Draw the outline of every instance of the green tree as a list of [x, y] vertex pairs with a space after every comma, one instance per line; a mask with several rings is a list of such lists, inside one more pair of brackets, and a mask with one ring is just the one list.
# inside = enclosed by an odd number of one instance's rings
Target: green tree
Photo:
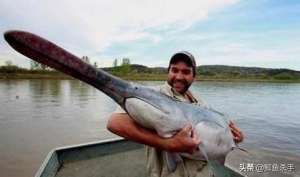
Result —
[[12, 66], [13, 64], [11, 60], [7, 60], [6, 62], [5, 60], [5, 66]]
[[122, 61], [122, 66], [125, 65], [130, 65], [130, 59], [128, 58], [123, 58]]
[[4, 66], [0, 66], [0, 73], [16, 73], [21, 70], [18, 66], [14, 65], [11, 60], [7, 60], [6, 62], [5, 60], [5, 64]]
[[82, 59], [83, 61], [89, 64], [90, 64], [90, 60], [88, 56], [83, 56]]
[[98, 68], [98, 66], [97, 62], [94, 62], [94, 67], [97, 68]]
[[131, 70], [130, 65], [130, 59], [128, 58], [123, 58], [122, 61], [122, 65], [120, 67], [120, 71], [122, 75], [126, 75], [126, 74], [130, 73]]
[[33, 60], [31, 60], [30, 63], [30, 69], [33, 70], [47, 70], [49, 67], [43, 64], [37, 62]]
[[113, 63], [113, 67], [117, 67], [118, 65], [118, 59], [114, 59]]
[[36, 70], [38, 68], [39, 64], [40, 63], [35, 62], [34, 60], [30, 60], [30, 69], [32, 70]]
[[42, 70], [47, 70], [48, 67], [46, 65], [42, 64], [40, 64], [41, 71]]

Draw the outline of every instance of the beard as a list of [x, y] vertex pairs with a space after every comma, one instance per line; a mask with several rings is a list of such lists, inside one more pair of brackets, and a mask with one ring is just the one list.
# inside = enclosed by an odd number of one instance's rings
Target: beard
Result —
[[[191, 83], [187, 82], [189, 81], [184, 80], [170, 79], [172, 80], [168, 80], [168, 84], [174, 89], [181, 94], [183, 94], [188, 90], [191, 85]], [[180, 84], [181, 86], [180, 90], [177, 86], [177, 84]]]

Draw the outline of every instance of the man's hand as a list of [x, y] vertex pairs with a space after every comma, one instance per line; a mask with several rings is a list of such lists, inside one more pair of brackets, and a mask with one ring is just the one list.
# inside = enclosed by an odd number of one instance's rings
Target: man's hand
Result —
[[234, 121], [230, 121], [229, 125], [231, 132], [233, 136], [233, 138], [235, 142], [235, 143], [239, 143], [243, 141], [244, 137], [244, 136], [241, 130], [238, 128], [236, 126], [233, 122]]
[[192, 153], [198, 150], [198, 146], [201, 141], [197, 135], [195, 133], [191, 125], [187, 125], [180, 131], [171, 138], [168, 139], [168, 150], [172, 152], [183, 152]]
[[107, 124], [107, 129], [116, 134], [130, 140], [156, 148], [162, 150], [174, 152], [185, 152], [192, 153], [197, 150], [200, 140], [196, 135], [193, 130], [191, 125], [186, 126], [171, 138], [163, 138], [158, 135], [154, 130], [150, 130], [143, 127], [138, 124], [127, 114], [114, 113], [111, 116]]

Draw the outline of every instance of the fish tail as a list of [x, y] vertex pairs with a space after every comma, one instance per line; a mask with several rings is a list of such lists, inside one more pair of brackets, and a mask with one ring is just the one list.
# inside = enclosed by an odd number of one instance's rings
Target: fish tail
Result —
[[214, 160], [210, 160], [208, 157], [204, 147], [201, 143], [199, 146], [200, 150], [207, 161], [208, 165], [208, 167], [210, 171], [213, 175], [209, 175], [215, 177], [242, 177], [244, 176], [237, 172], [229, 168], [224, 165], [225, 159], [225, 157], [224, 156], [224, 160], [220, 161]]
[[173, 153], [165, 151], [161, 152], [163, 153], [163, 157], [167, 165], [168, 171], [170, 172], [174, 172], [176, 170], [177, 164], [178, 163], [181, 161], [182, 161], [182, 160], [181, 156], [177, 153]]

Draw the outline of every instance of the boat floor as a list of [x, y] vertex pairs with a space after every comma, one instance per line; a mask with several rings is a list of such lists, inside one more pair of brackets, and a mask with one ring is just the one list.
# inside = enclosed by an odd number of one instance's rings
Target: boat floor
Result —
[[109, 154], [104, 156], [98, 156], [98, 157], [69, 163], [65, 163], [60, 169], [56, 175], [58, 177], [122, 177], [146, 177], [145, 152], [142, 147], [141, 149], [126, 151], [126, 153], [122, 152], [117, 153], [113, 154]]
[[[68, 163], [64, 163], [56, 175], [58, 177], [116, 177], [120, 176], [125, 177], [146, 177], [145, 160], [145, 152], [143, 148], [137, 149], [118, 153], [95, 157], [88, 159]], [[244, 152], [239, 151], [235, 151], [228, 156], [226, 163], [226, 165], [237, 171], [242, 173], [246, 176], [253, 177], [266, 177], [270, 176], [283, 177], [291, 177], [300, 176], [299, 172], [295, 171], [300, 167], [300, 161], [299, 157], [295, 157], [287, 156], [284, 154], [276, 154], [273, 152], [266, 151], [260, 150], [262, 151], [250, 151], [248, 155]], [[272, 165], [278, 165], [278, 169], [272, 169]], [[251, 164], [253, 164], [253, 168], [250, 168]], [[288, 169], [288, 165], [293, 165], [291, 166]], [[267, 169], [267, 165], [269, 165], [269, 169]], [[282, 164], [286, 167], [280, 166]], [[263, 168], [260, 166], [264, 166]]]
[[[36, 177], [146, 177], [146, 156], [144, 146], [130, 141], [122, 140], [104, 141], [106, 142], [91, 143], [69, 147], [58, 148], [49, 154], [36, 175]], [[248, 153], [236, 149], [229, 153], [226, 159], [225, 165], [235, 171], [245, 176], [252, 177], [300, 177], [300, 157], [294, 154], [260, 149], [250, 149]]]

